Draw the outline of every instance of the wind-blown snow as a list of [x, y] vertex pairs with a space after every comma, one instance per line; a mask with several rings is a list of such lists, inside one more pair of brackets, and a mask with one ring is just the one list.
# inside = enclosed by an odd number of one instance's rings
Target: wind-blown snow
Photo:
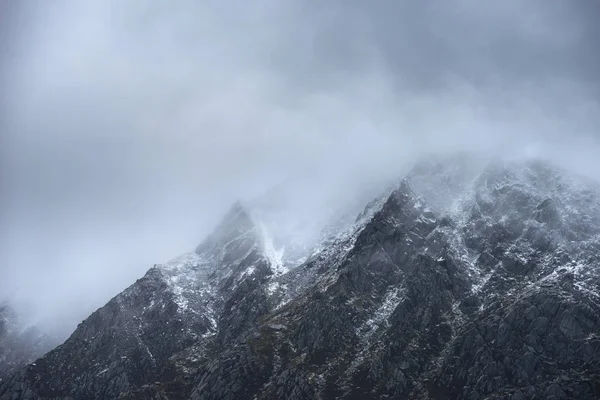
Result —
[[271, 268], [274, 273], [276, 277], [284, 274], [289, 270], [284, 264], [284, 256], [285, 248], [283, 247], [278, 250], [275, 247], [273, 238], [269, 231], [264, 223], [259, 223], [262, 237], [263, 251], [264, 256], [270, 261]]

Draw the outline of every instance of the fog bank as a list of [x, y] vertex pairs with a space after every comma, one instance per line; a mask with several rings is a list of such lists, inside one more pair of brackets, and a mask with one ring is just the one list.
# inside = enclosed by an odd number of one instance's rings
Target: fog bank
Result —
[[283, 183], [290, 199], [281, 215], [321, 216], [323, 204], [343, 204], [350, 196], [396, 177], [405, 166], [425, 153], [467, 150], [490, 156], [540, 156], [599, 179], [599, 134], [600, 8], [598, 1], [527, 1], [481, 2], [458, 0], [441, 2], [336, 0], [327, 2], [290, 0], [228, 1], [73, 1], [9, 0], [0, 7], [0, 151], [1, 169], [0, 296], [14, 300], [34, 321], [68, 332], [87, 315], [142, 275], [150, 266], [191, 250], [203, 239], [235, 200], [252, 201]]

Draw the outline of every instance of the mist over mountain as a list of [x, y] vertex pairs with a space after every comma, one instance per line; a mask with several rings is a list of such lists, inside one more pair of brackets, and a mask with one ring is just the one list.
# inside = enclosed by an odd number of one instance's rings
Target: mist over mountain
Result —
[[55, 3], [3, 1], [0, 44], [2, 155], [2, 262], [0, 290], [36, 321], [51, 326], [57, 318], [65, 322], [64, 333], [157, 261], [164, 261], [192, 247], [218, 223], [218, 218], [236, 199], [251, 201], [281, 182], [298, 181], [290, 184], [290, 215], [315, 214], [327, 203], [336, 205], [371, 182], [392, 180], [404, 166], [426, 153], [471, 150], [488, 155], [541, 155], [585, 174], [597, 175], [598, 115], [597, 3], [593, 1], [509, 2], [485, 6], [462, 0], [433, 5], [410, 1], [336, 2], [261, 1], [256, 5], [234, 0], [229, 6], [213, 1], [150, 4], [96, 1], [82, 3], [64, 0]]
[[[230, 385], [224, 377], [231, 371], [217, 352], [241, 344], [248, 363], [261, 374], [236, 383], [229, 396], [245, 396], [242, 388], [264, 398], [287, 397], [361, 398], [370, 395], [480, 398], [487, 396], [528, 396], [562, 396], [540, 388], [556, 384], [567, 396], [596, 394], [596, 387], [585, 383], [596, 376], [596, 226], [598, 216], [593, 198], [600, 175], [599, 5], [596, 1], [539, 0], [480, 3], [464, 0], [431, 3], [415, 1], [204, 1], [156, 2], [7, 0], [0, 7], [0, 373], [11, 378], [0, 383], [5, 396], [19, 386], [22, 398], [84, 396], [139, 396], [195, 396]], [[216, 238], [210, 249], [194, 252], [201, 241], [220, 231], [233, 204], [239, 204], [250, 224], [248, 237], [232, 248]], [[401, 319], [441, 336], [436, 344], [418, 335], [408, 344], [391, 332], [391, 326], [411, 337]], [[284, 305], [299, 322], [318, 314], [316, 325], [302, 328], [278, 314]], [[469, 382], [466, 363], [486, 368], [482, 382]], [[543, 369], [549, 379], [533, 382], [533, 375], [559, 358], [572, 364]], [[521, 351], [539, 358], [517, 368], [511, 357]], [[387, 256], [372, 249], [375, 239], [390, 241], [384, 247], [395, 267], [385, 265]], [[490, 336], [510, 316], [509, 340]], [[166, 346], [162, 339], [147, 343], [169, 321], [164, 335], [178, 344]], [[497, 343], [508, 343], [511, 352], [502, 368]], [[37, 369], [30, 363], [63, 342]], [[536, 351], [510, 347], [515, 335]], [[33, 383], [36, 377], [57, 375], [54, 384]], [[487, 358], [467, 347], [486, 344]], [[79, 373], [60, 369], [78, 359]], [[559, 370], [569, 379], [569, 386], [552, 378]], [[408, 201], [396, 190], [405, 178]], [[272, 326], [294, 326], [293, 337]], [[439, 258], [452, 259], [455, 266], [437, 265]], [[321, 292], [341, 303], [326, 305]], [[419, 244], [405, 249], [404, 235]], [[424, 295], [429, 289], [441, 292], [439, 299]], [[398, 357], [414, 357], [416, 364], [406, 365]], [[336, 318], [344, 311], [352, 315], [348, 321]], [[420, 205], [409, 212], [403, 201]], [[459, 253], [446, 254], [440, 242]], [[94, 342], [86, 354], [79, 345]], [[442, 379], [440, 370], [458, 373]], [[101, 359], [91, 368], [84, 360]]]
[[[487, 160], [462, 154], [425, 158], [367, 203], [353, 220], [341, 219], [325, 228], [321, 239], [303, 253], [290, 242], [278, 248], [269, 229], [242, 203], [236, 202], [209, 236], [192, 252], [149, 269], [145, 275], [84, 320], [64, 343], [29, 365], [27, 358], [0, 377], [0, 399], [65, 398], [187, 399], [248, 398], [408, 398], [441, 399], [517, 398], [594, 399], [600, 394], [600, 271], [600, 184], [542, 160]], [[298, 257], [285, 258], [286, 245], [291, 245]]]

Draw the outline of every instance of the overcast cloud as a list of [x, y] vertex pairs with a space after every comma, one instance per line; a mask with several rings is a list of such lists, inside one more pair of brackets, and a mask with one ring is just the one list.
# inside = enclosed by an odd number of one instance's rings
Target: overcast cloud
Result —
[[598, 178], [600, 72], [600, 3], [594, 0], [423, 1], [367, 0], [150, 1], [134, 0], [62, 1], [8, 0], [0, 5], [0, 117], [2, 177], [1, 211], [0, 295], [30, 306], [34, 316], [44, 322], [64, 317], [65, 331], [143, 274], [148, 267], [195, 248], [234, 200], [255, 198], [280, 182], [301, 180], [292, 212], [308, 214], [320, 203], [340, 201], [367, 184], [395, 176], [403, 163], [426, 152], [468, 149], [479, 151], [550, 156], [563, 164]]

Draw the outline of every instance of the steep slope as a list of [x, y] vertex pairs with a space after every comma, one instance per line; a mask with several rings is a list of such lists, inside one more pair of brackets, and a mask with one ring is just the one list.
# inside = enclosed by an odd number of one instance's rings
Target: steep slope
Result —
[[43, 333], [34, 326], [23, 327], [16, 312], [8, 303], [0, 304], [0, 379], [14, 370], [20, 367], [32, 362], [51, 349], [57, 344], [55, 339]]
[[487, 399], [568, 398], [589, 399], [600, 398], [600, 191], [597, 185], [541, 162], [483, 162], [462, 156], [422, 161], [394, 189], [371, 202], [349, 227], [345, 222], [329, 229], [301, 266], [284, 266], [267, 233], [255, 224], [241, 206], [235, 205], [217, 230], [194, 253], [156, 268], [82, 323], [66, 343], [0, 385], [0, 398], [238, 399], [357, 399], [372, 398]]
[[[236, 203], [213, 234], [191, 254], [185, 255], [169, 263], [151, 268], [147, 274], [81, 323], [65, 343], [0, 385], [0, 396], [14, 398], [115, 398], [156, 382], [165, 382], [160, 387], [173, 395], [184, 396], [186, 391], [186, 364], [178, 362], [177, 354], [193, 346], [196, 355], [211, 343], [225, 341], [232, 335], [250, 325], [263, 313], [267, 312], [265, 295], [260, 294], [260, 284], [271, 272], [269, 259], [263, 254], [261, 241], [257, 229], [240, 205]], [[253, 299], [251, 303], [240, 301], [247, 296]]]
[[[474, 174], [462, 161], [448, 160], [418, 166], [362, 226], [328, 245], [322, 252], [292, 272], [284, 287], [284, 302], [248, 337], [234, 343], [199, 373], [199, 382], [192, 399], [241, 398], [230, 386], [233, 381], [257, 398], [353, 398], [552, 398], [596, 398], [598, 394], [600, 309], [598, 305], [598, 234], [600, 213], [598, 191], [594, 184], [570, 179], [565, 173], [542, 163], [494, 163]], [[260, 367], [246, 368], [244, 363], [225, 367], [227, 361], [242, 355]], [[437, 195], [432, 208], [410, 185], [424, 193]], [[252, 388], [243, 384], [250, 379], [254, 382]]]
[[[255, 386], [252, 395], [262, 398], [324, 398], [362, 396], [377, 393], [375, 386], [384, 383], [400, 394], [410, 378], [402, 376], [400, 368], [396, 372], [395, 381], [376, 376], [371, 379], [363, 374], [362, 368], [383, 353], [407, 344], [395, 344], [384, 339], [386, 332], [405, 331], [397, 337], [413, 343], [411, 357], [423, 353], [422, 367], [427, 365], [426, 359], [428, 334], [412, 324], [425, 317], [420, 323], [424, 328], [434, 321], [440, 322], [443, 314], [452, 308], [453, 298], [466, 290], [466, 283], [456, 272], [451, 262], [443, 262], [426, 255], [426, 239], [436, 227], [435, 217], [413, 193], [405, 180], [376, 210], [364, 225], [332, 252], [326, 250], [322, 257], [299, 267], [299, 271], [316, 269], [311, 276], [312, 284], [292, 300], [267, 319], [249, 339], [235, 344], [212, 363], [220, 365], [223, 359], [232, 359], [233, 353], [244, 352], [262, 360], [270, 378], [253, 377], [263, 385]], [[192, 398], [237, 398], [223, 382], [230, 371], [209, 368], [199, 374], [199, 383]], [[394, 315], [403, 306], [409, 307], [400, 325], [394, 328]], [[441, 237], [433, 241], [443, 252], [444, 244]], [[356, 387], [358, 381], [365, 382]], [[411, 324], [406, 324], [408, 316]]]
[[471, 269], [476, 271], [478, 283], [474, 287], [473, 294], [461, 304], [468, 322], [463, 326], [459, 337], [452, 343], [436, 381], [444, 399], [449, 393], [466, 398], [499, 398], [509, 395], [516, 399], [538, 396], [542, 398], [597, 398], [600, 393], [600, 270], [600, 205], [597, 186], [590, 182], [577, 181], [543, 163], [535, 162], [518, 168], [497, 166], [489, 167], [475, 183], [475, 197], [464, 204], [463, 219], [457, 229], [468, 253], [473, 255]]

